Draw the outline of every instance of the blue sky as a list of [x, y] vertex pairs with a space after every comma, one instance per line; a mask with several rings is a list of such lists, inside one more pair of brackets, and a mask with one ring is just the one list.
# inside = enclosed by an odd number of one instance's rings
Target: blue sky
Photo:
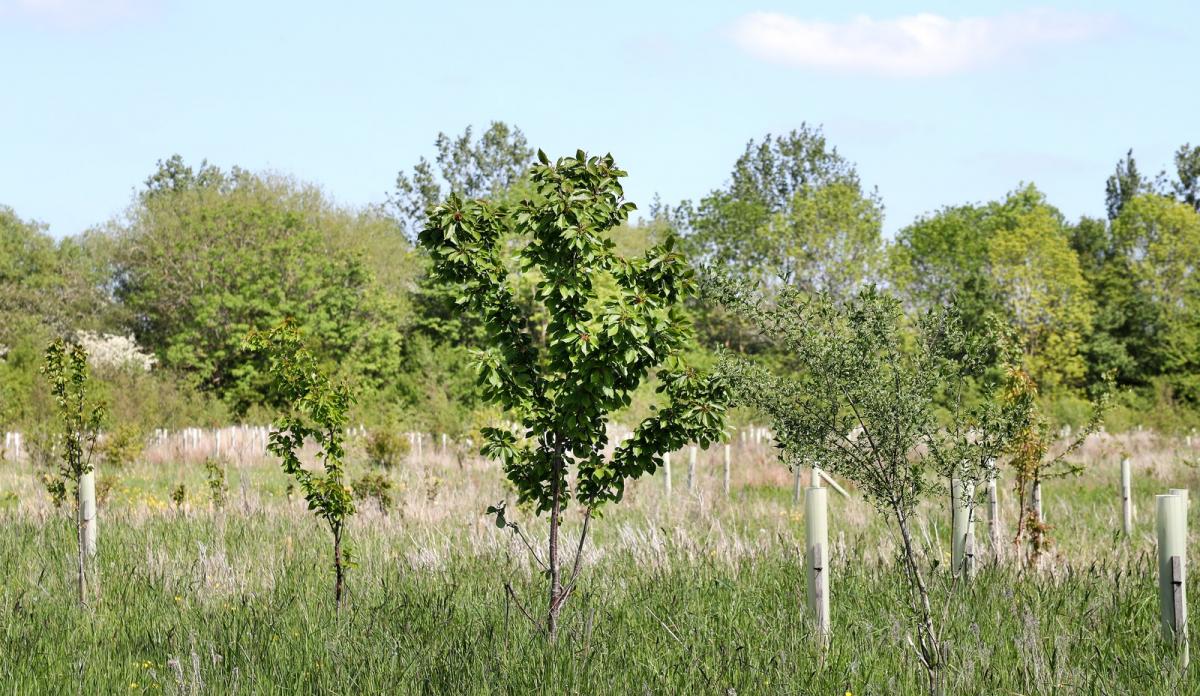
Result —
[[1200, 143], [1200, 90], [1196, 82], [1195, 30], [1200, 24], [1200, 4], [1180, 2], [920, 2], [549, 2], [174, 2], [167, 0], [0, 0], [0, 203], [47, 224], [56, 236], [72, 234], [120, 214], [157, 160], [178, 152], [189, 160], [281, 171], [318, 184], [342, 204], [382, 202], [398, 172], [430, 152], [435, 134], [501, 119], [515, 124], [552, 156], [583, 149], [611, 152], [630, 173], [627, 195], [644, 209], [656, 191], [669, 203], [721, 186], [747, 139], [817, 123], [885, 200], [888, 233], [943, 205], [997, 198], [1023, 181], [1033, 181], [1069, 216], [1103, 214], [1103, 182], [1127, 147], [1133, 147], [1143, 170], [1159, 171], [1183, 142]]

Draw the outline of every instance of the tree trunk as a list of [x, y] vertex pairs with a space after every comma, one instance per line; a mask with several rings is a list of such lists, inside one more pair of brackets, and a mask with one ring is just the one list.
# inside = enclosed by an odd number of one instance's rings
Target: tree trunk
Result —
[[334, 558], [335, 580], [335, 602], [337, 610], [340, 611], [343, 603], [344, 581], [345, 574], [342, 556], [341, 545], [341, 537], [342, 531], [340, 527], [335, 527], [333, 531], [334, 541]]
[[901, 532], [904, 545], [904, 558], [912, 585], [918, 595], [919, 607], [919, 648], [929, 680], [929, 692], [931, 696], [940, 695], [940, 649], [933, 624], [928, 592], [924, 579], [916, 559], [906, 513], [899, 505], [892, 505]]
[[561, 604], [560, 597], [562, 589], [561, 585], [559, 561], [559, 530], [561, 519], [561, 478], [563, 463], [561, 454], [556, 454], [552, 470], [552, 484], [551, 488], [552, 502], [549, 535], [548, 570], [550, 582], [546, 627], [548, 640], [554, 643], [557, 633], [557, 622]]

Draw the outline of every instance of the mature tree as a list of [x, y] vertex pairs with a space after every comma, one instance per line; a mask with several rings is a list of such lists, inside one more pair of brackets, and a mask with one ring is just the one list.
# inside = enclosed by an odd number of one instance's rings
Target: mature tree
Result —
[[1200, 213], [1200, 146], [1193, 146], [1186, 144], [1179, 148], [1175, 154], [1174, 160], [1178, 179], [1172, 184], [1172, 189], [1176, 197], [1182, 202], [1190, 206]]
[[831, 282], [836, 290], [852, 291], [859, 283], [873, 279], [881, 247], [880, 230], [883, 210], [875, 194], [864, 192], [853, 166], [828, 144], [820, 128], [804, 126], [782, 137], [766, 136], [760, 144], [750, 141], [734, 165], [729, 184], [694, 203], [685, 200], [672, 217], [684, 231], [691, 256], [721, 266], [738, 275], [772, 283], [795, 284], [812, 290]]
[[840, 298], [850, 297], [863, 286], [877, 280], [882, 259], [881, 232], [883, 211], [876, 201], [862, 195], [857, 186], [842, 181], [819, 187], [806, 187], [797, 192], [788, 208], [772, 216], [764, 233], [775, 250], [779, 276], [783, 283], [811, 292], [824, 292]]
[[961, 308], [968, 334], [983, 331], [982, 319], [999, 311], [1019, 328], [1032, 370], [1045, 386], [1077, 383], [1086, 370], [1078, 351], [1089, 332], [1092, 307], [1087, 286], [1060, 215], [1032, 185], [1011, 192], [1003, 201], [979, 205], [952, 207], [923, 218], [901, 231], [889, 252], [889, 276], [910, 309], [927, 312], [952, 300]]
[[40, 225], [20, 219], [11, 208], [0, 206], [0, 330], [18, 316], [40, 315], [48, 311], [57, 285], [56, 275], [58, 264], [55, 244]]
[[1087, 370], [1079, 351], [1090, 329], [1092, 308], [1087, 284], [1058, 212], [1047, 205], [1043, 195], [1031, 186], [1014, 192], [996, 211], [994, 230], [989, 238], [988, 260], [994, 282], [1004, 306], [1022, 338], [1030, 371], [1046, 389], [1079, 383]]
[[23, 220], [10, 209], [0, 205], [0, 344], [10, 344], [24, 334], [29, 323], [40, 324], [50, 331], [62, 335], [79, 328], [104, 329], [111, 308], [104, 289], [107, 255], [101, 238], [95, 235], [84, 235], [55, 242], [41, 224]]
[[1188, 205], [1156, 194], [1147, 194], [1132, 199], [1112, 224], [1114, 251], [1122, 257], [1137, 296], [1153, 309], [1140, 315], [1149, 321], [1141, 330], [1150, 338], [1136, 357], [1145, 373], [1167, 375], [1174, 389], [1193, 403], [1200, 403], [1200, 261], [1200, 214]]
[[441, 131], [435, 140], [437, 169], [423, 156], [414, 167], [411, 175], [401, 172], [397, 176], [396, 189], [391, 202], [407, 234], [414, 238], [428, 210], [450, 194], [469, 199], [498, 197], [516, 185], [526, 173], [533, 160], [534, 153], [520, 129], [495, 120], [479, 139], [472, 139], [472, 129], [469, 125], [460, 136], [452, 138]]
[[[556, 636], [559, 612], [574, 590], [588, 524], [597, 507], [622, 499], [626, 481], [657, 470], [663, 454], [694, 440], [705, 446], [721, 434], [725, 399], [722, 385], [681, 364], [679, 355], [688, 337], [680, 306], [692, 287], [691, 270], [670, 239], [631, 261], [614, 254], [610, 230], [624, 222], [633, 205], [625, 201], [619, 179], [625, 175], [608, 156], [562, 158], [552, 165], [542, 152], [530, 173], [535, 195], [515, 206], [451, 196], [433, 209], [419, 239], [433, 258], [433, 273], [458, 289], [459, 303], [481, 315], [487, 327], [488, 346], [474, 355], [484, 396], [506, 409], [521, 428], [516, 433], [506, 428], [485, 428], [485, 456], [498, 458], [521, 500], [550, 515], [548, 554], [542, 564], [550, 585], [544, 628], [551, 641]], [[631, 403], [631, 394], [655, 366], [666, 401], [606, 458], [608, 414]], [[541, 273], [535, 296], [549, 321], [532, 331], [512, 288], [506, 236], [527, 235], [528, 242], [514, 251], [520, 266]], [[584, 507], [584, 525], [571, 576], [564, 581], [560, 571], [559, 532], [563, 512], [572, 496]], [[598, 280], [611, 276], [615, 292], [607, 298], [599, 297]], [[492, 509], [500, 526], [508, 525], [502, 505]], [[575, 469], [573, 492], [568, 473]]]
[[1117, 163], [1114, 173], [1108, 178], [1105, 188], [1106, 194], [1106, 207], [1109, 220], [1116, 218], [1125, 204], [1134, 197], [1151, 190], [1151, 182], [1143, 177], [1139, 171], [1131, 148], [1125, 157]]
[[342, 210], [328, 203], [317, 189], [274, 176], [252, 174], [237, 168], [227, 173], [205, 163], [196, 171], [174, 158], [160, 164], [131, 213], [132, 223], [116, 232], [116, 293], [129, 313], [130, 326], [141, 344], [153, 350], [162, 365], [189, 375], [200, 386], [217, 394], [240, 411], [268, 397], [263, 360], [243, 351], [240, 340], [251, 328], [273, 326], [286, 317], [294, 317], [319, 343], [315, 351], [319, 358], [339, 365], [367, 390], [386, 388], [398, 371], [401, 311], [396, 295], [383, 289], [368, 264], [405, 263], [407, 246], [398, 234], [364, 235], [359, 229], [388, 224], [373, 213]]
[[899, 231], [888, 251], [888, 275], [890, 281], [910, 311], [924, 313], [953, 301], [962, 308], [968, 322], [977, 325], [972, 319], [985, 316], [999, 308], [996, 288], [988, 267], [989, 243], [988, 209], [982, 206], [964, 205], [945, 208], [933, 214], [924, 216]]
[[1136, 288], [1126, 258], [1118, 252], [1112, 239], [1111, 227], [1105, 219], [1083, 218], [1069, 229], [1071, 245], [1076, 253], [1082, 273], [1091, 292], [1091, 302], [1094, 308], [1091, 331], [1084, 343], [1082, 351], [1088, 371], [1086, 381], [1090, 384], [1098, 383], [1105, 375], [1112, 375], [1117, 382], [1129, 385], [1144, 384], [1145, 377], [1135, 357], [1152, 350], [1145, 328], [1153, 322], [1153, 307]]

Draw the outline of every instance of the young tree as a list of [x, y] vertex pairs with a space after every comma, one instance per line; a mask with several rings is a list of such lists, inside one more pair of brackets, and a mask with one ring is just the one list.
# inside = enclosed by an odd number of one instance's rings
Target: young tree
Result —
[[49, 379], [62, 430], [58, 438], [62, 446], [59, 474], [63, 482], [70, 481], [74, 485], [77, 504], [77, 575], [79, 602], [86, 604], [88, 592], [87, 569], [96, 550], [95, 519], [96, 512], [92, 457], [105, 412], [103, 405], [95, 402], [89, 396], [87, 354], [80, 346], [67, 343], [61, 339], [54, 342], [47, 348], [42, 372]]
[[[343, 601], [345, 569], [354, 561], [349, 546], [343, 542], [346, 521], [355, 511], [351, 489], [345, 483], [343, 438], [352, 397], [345, 385], [334, 383], [320, 367], [314, 355], [305, 346], [303, 335], [289, 319], [266, 332], [252, 331], [246, 338], [246, 346], [265, 357], [274, 394], [291, 409], [280, 415], [270, 435], [268, 451], [280, 458], [284, 472], [295, 480], [314, 514], [327, 523], [333, 537], [334, 597], [339, 610]], [[322, 473], [314, 473], [302, 465], [300, 453], [306, 441], [312, 439], [318, 446], [317, 456], [322, 466]]]
[[1060, 444], [1054, 430], [1038, 405], [1038, 391], [1036, 383], [1028, 373], [1017, 369], [1011, 374], [1005, 398], [1007, 404], [1028, 414], [1022, 429], [1015, 433], [1011, 446], [1010, 466], [1015, 474], [1015, 485], [1021, 512], [1014, 540], [1015, 546], [1026, 546], [1026, 563], [1034, 563], [1049, 546], [1049, 527], [1042, 516], [1040, 506], [1040, 488], [1042, 481], [1080, 474], [1085, 466], [1067, 459], [1085, 443], [1088, 437], [1099, 429], [1109, 405], [1111, 374], [1095, 390], [1091, 418], [1070, 440]]
[[[550, 585], [542, 629], [551, 641], [556, 637], [559, 613], [574, 590], [590, 519], [604, 503], [620, 501], [627, 481], [653, 472], [661, 465], [661, 455], [693, 441], [705, 446], [722, 435], [726, 397], [722, 383], [683, 364], [679, 354], [689, 338], [681, 304], [693, 288], [692, 272], [671, 239], [648, 250], [641, 258], [625, 259], [615, 253], [610, 231], [623, 222], [634, 205], [624, 201], [620, 178], [625, 176], [610, 156], [588, 157], [582, 151], [551, 164], [543, 152], [529, 173], [535, 194], [515, 207], [452, 195], [432, 210], [419, 239], [432, 256], [434, 275], [457, 289], [458, 302], [481, 316], [487, 328], [487, 346], [474, 354], [479, 384], [487, 399], [506, 408], [520, 427], [520, 433], [501, 428], [484, 428], [484, 455], [499, 459], [520, 500], [549, 515], [548, 555], [543, 564]], [[608, 414], [630, 404], [630, 395], [656, 366], [665, 401], [606, 459]], [[518, 307], [506, 258], [509, 236], [525, 235], [525, 243], [514, 252], [521, 267], [541, 274], [535, 296], [549, 319], [534, 332]], [[583, 527], [570, 577], [562, 578], [559, 543], [562, 515], [572, 497], [584, 508]], [[491, 507], [500, 526], [506, 525], [503, 506]], [[613, 279], [606, 297], [598, 291], [601, 278]], [[569, 470], [575, 470], [574, 491], [569, 484]]]
[[[726, 353], [721, 357], [720, 372], [729, 382], [737, 400], [770, 416], [784, 462], [793, 467], [814, 462], [857, 483], [867, 499], [896, 525], [902, 539], [901, 559], [912, 593], [912, 607], [917, 618], [918, 654], [927, 671], [931, 694], [939, 690], [944, 657], [931, 605], [928, 584], [913, 537], [912, 520], [918, 502], [938, 485], [935, 474], [973, 481], [985, 479], [1021, 416], [1017, 410], [998, 406], [994, 400], [967, 407], [964, 394], [999, 349], [993, 338], [964, 334], [958, 314], [948, 310], [932, 313], [921, 322], [915, 347], [908, 348], [898, 301], [869, 288], [845, 302], [788, 289], [773, 302], [765, 302], [756, 290], [710, 275], [703, 283], [709, 296], [749, 320], [790, 352], [801, 371], [797, 377], [783, 377], [742, 357]], [[951, 404], [949, 425], [939, 421], [937, 405], [948, 395]]]

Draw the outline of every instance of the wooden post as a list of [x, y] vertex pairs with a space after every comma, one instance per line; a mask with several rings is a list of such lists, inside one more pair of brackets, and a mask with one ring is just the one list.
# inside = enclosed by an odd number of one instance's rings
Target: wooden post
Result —
[[695, 489], [697, 456], [697, 447], [693, 444], [689, 451], [689, 460], [687, 480], [688, 490], [689, 494], [694, 493]]
[[952, 523], [952, 576], [970, 579], [974, 574], [974, 545], [973, 541], [974, 531], [973, 504], [974, 486], [972, 482], [953, 479], [951, 483]]
[[672, 489], [671, 460], [669, 452], [663, 454], [664, 482], [664, 491], [667, 499], [671, 498]]
[[1187, 501], [1179, 495], [1166, 494], [1156, 496], [1156, 520], [1158, 547], [1160, 622], [1164, 639], [1174, 642], [1182, 648], [1182, 658], [1185, 668], [1188, 660], [1186, 589], [1186, 515]]
[[1134, 513], [1131, 489], [1131, 484], [1132, 476], [1130, 459], [1127, 457], [1122, 459], [1121, 464], [1121, 489], [1123, 516], [1123, 529], [1124, 535], [1128, 538], [1132, 536], [1134, 523]]
[[723, 490], [726, 498], [730, 497], [731, 465], [731, 446], [727, 443], [724, 447], [724, 459], [723, 482]]
[[988, 516], [990, 540], [992, 555], [995, 560], [1000, 558], [1002, 546], [1002, 533], [1000, 517], [1000, 509], [998, 497], [998, 488], [994, 472], [988, 482]]
[[830, 636], [828, 546], [827, 489], [819, 487], [809, 487], [806, 492], [805, 504], [806, 530], [806, 557], [808, 600], [809, 608], [812, 613], [818, 636], [823, 646], [828, 644]]

